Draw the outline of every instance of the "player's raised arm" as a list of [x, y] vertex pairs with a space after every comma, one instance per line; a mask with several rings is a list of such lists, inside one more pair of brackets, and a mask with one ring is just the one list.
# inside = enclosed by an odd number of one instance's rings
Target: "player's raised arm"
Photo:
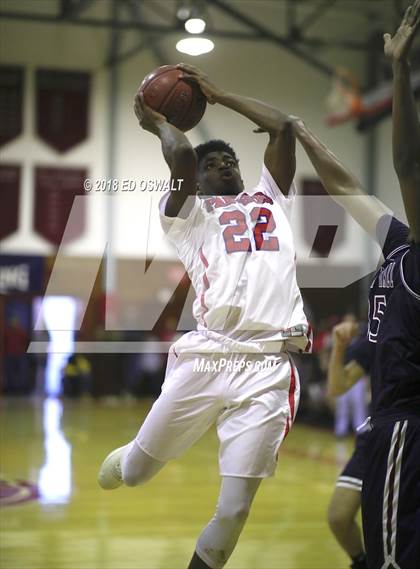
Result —
[[394, 80], [393, 109], [393, 155], [394, 167], [398, 177], [406, 213], [412, 235], [416, 242], [420, 242], [420, 123], [410, 82], [410, 66], [408, 58], [415, 34], [420, 24], [420, 0], [416, 0], [407, 10], [399, 28], [393, 37], [389, 34], [384, 34], [384, 52], [392, 60]]
[[343, 322], [333, 327], [333, 345], [329, 363], [327, 378], [327, 395], [330, 397], [336, 397], [341, 395], [348, 391], [355, 383], [365, 375], [365, 371], [354, 359], [346, 364], [344, 363], [346, 350], [350, 342], [358, 332], [358, 325], [352, 322]]
[[147, 106], [141, 94], [137, 94], [135, 98], [134, 110], [142, 128], [156, 135], [160, 140], [164, 157], [170, 169], [172, 179], [176, 180], [183, 179], [179, 191], [171, 191], [166, 204], [165, 214], [170, 217], [187, 217], [192, 208], [192, 200], [187, 200], [188, 197], [196, 194], [197, 190], [196, 168], [197, 162], [195, 151], [184, 133], [167, 121], [166, 117]]
[[295, 174], [296, 165], [295, 154], [295, 139], [290, 116], [283, 113], [276, 108], [254, 99], [226, 92], [214, 86], [200, 69], [186, 64], [181, 64], [177, 66], [184, 71], [186, 79], [190, 79], [198, 83], [202, 91], [210, 104], [219, 103], [245, 116], [257, 125], [261, 130], [269, 134], [269, 142], [264, 155], [264, 163], [278, 186], [285, 195], [287, 196]]
[[379, 219], [385, 214], [390, 212], [388, 208], [376, 198], [365, 193], [359, 181], [340, 161], [307, 127], [302, 120], [295, 120], [293, 124], [296, 136], [308, 155], [326, 190], [367, 232], [376, 238], [376, 229]]

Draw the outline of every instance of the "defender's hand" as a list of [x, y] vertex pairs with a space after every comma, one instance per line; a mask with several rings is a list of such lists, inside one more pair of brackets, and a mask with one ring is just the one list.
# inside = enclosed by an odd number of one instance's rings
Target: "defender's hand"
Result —
[[[287, 119], [284, 124], [292, 129], [293, 134], [296, 135], [306, 129], [303, 119], [293, 115], [289, 115]], [[256, 127], [252, 132], [258, 134], [263, 133], [268, 133], [268, 131], [260, 127]]]
[[143, 94], [137, 93], [135, 97], [134, 104], [134, 110], [137, 117], [140, 125], [143, 129], [148, 131], [154, 134], [158, 135], [159, 131], [159, 125], [167, 121], [165, 116], [155, 111], [144, 102]]
[[334, 344], [339, 345], [343, 347], [347, 346], [353, 338], [357, 335], [358, 331], [358, 325], [353, 322], [343, 322], [333, 327], [333, 340]]
[[182, 63], [181, 63], [176, 66], [180, 70], [184, 72], [183, 79], [192, 81], [198, 84], [202, 92], [206, 98], [209, 104], [214, 104], [223, 96], [224, 92], [211, 83], [206, 74], [198, 68], [194, 66]]
[[420, 23], [420, 0], [416, 0], [413, 5], [409, 6], [405, 13], [404, 17], [400, 26], [392, 38], [389, 33], [384, 34], [384, 53], [395, 62], [400, 62], [407, 58], [409, 52], [416, 32]]

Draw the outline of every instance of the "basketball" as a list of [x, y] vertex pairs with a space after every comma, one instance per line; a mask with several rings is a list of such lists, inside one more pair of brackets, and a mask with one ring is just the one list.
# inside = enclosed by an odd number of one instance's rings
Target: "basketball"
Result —
[[140, 85], [139, 92], [143, 94], [145, 103], [156, 111], [162, 114], [167, 118], [168, 122], [184, 132], [188, 131], [198, 124], [204, 114], [206, 106], [206, 99], [198, 85], [182, 79], [183, 71], [179, 69], [174, 65], [167, 65], [157, 68], [146, 76]]

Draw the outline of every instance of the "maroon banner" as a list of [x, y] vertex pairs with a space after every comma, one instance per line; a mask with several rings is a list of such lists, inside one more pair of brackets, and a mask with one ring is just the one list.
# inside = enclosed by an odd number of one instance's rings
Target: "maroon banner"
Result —
[[[307, 179], [302, 181], [302, 192], [304, 196], [327, 196], [318, 202], [315, 200], [310, 200], [310, 207], [305, 207], [305, 201], [303, 200], [304, 235], [306, 242], [312, 246], [310, 257], [317, 257], [328, 258], [334, 241], [336, 245], [343, 241], [344, 235], [345, 214], [344, 209], [329, 197], [321, 182], [316, 179]], [[328, 219], [331, 219], [331, 223], [328, 223]], [[337, 230], [340, 225], [340, 231]]]
[[0, 66], [0, 146], [1, 146], [17, 137], [22, 131], [23, 84], [24, 78], [24, 72], [22, 67]]
[[3, 239], [18, 230], [18, 218], [20, 189], [20, 166], [16, 165], [1, 164], [0, 169], [0, 239]]
[[36, 74], [36, 92], [37, 96], [36, 113], [36, 129], [38, 136], [58, 151], [63, 152], [67, 150], [86, 139], [88, 132], [88, 116], [90, 85], [90, 77], [89, 73], [48, 70], [40, 70]]
[[77, 210], [77, 216], [73, 216], [71, 226], [66, 233], [64, 242], [63, 235], [72, 207], [75, 195], [84, 195], [83, 181], [88, 173], [83, 169], [36, 167], [35, 172], [35, 212], [34, 227], [36, 232], [57, 246], [63, 242], [68, 243], [81, 236], [85, 228], [85, 211], [84, 200], [82, 200], [81, 208]]

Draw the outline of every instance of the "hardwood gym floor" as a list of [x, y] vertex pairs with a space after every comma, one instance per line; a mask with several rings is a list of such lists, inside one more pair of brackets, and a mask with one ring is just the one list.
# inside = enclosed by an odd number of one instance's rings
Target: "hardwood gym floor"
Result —
[[[180, 459], [171, 463], [146, 486], [104, 492], [96, 484], [98, 466], [109, 451], [133, 438], [151, 402], [110, 401], [106, 402], [14, 399], [2, 399], [0, 420], [1, 434], [0, 467], [1, 471], [0, 564], [3, 569], [185, 569], [192, 553], [197, 536], [212, 515], [218, 492], [217, 438], [214, 431], [210, 432]], [[226, 569], [346, 569], [350, 564], [330, 534], [325, 521], [325, 512], [336, 476], [352, 449], [352, 441], [337, 442], [330, 433], [300, 425], [298, 419], [281, 450], [277, 475], [263, 483], [254, 503], [254, 507], [236, 550], [227, 565]]]

